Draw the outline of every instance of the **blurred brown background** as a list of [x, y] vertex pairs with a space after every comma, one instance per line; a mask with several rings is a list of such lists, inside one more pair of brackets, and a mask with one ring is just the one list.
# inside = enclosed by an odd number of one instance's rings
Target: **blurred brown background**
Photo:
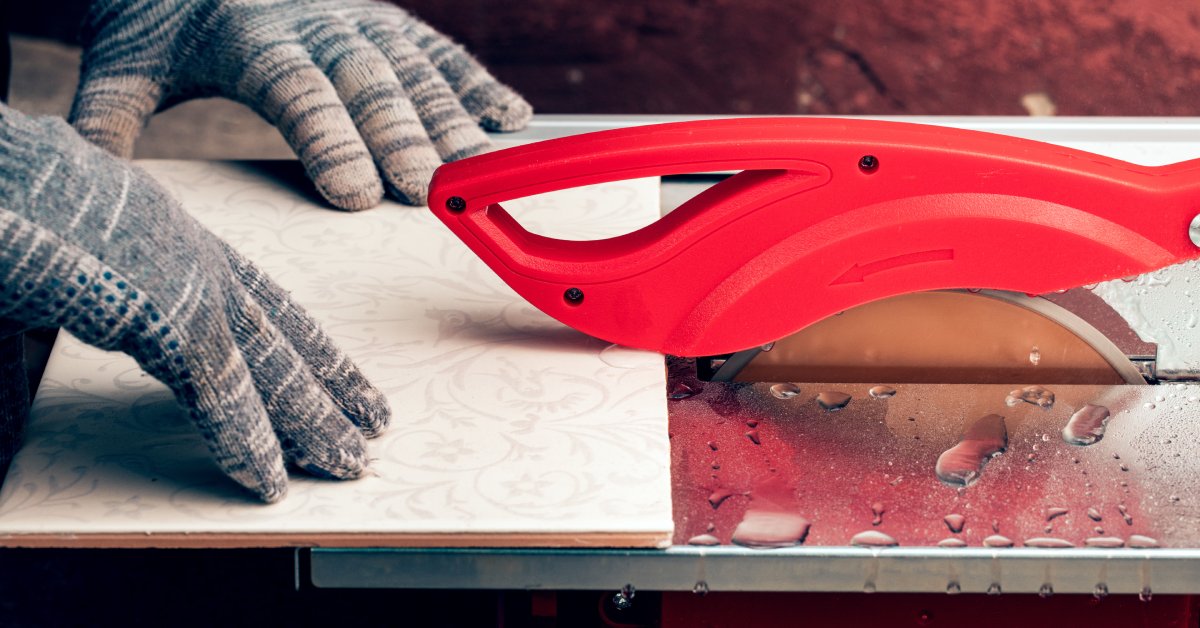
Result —
[[[399, 0], [400, 4], [467, 46], [502, 79], [521, 90], [542, 113], [932, 114], [1195, 115], [1200, 73], [1200, 3], [1168, 0], [912, 0], [902, 3], [819, 0], [649, 0], [642, 2], [584, 3], [565, 0], [530, 0], [514, 3], [479, 0]], [[72, 43], [87, 0], [9, 4], [13, 31], [42, 39]], [[29, 42], [18, 41], [15, 64], [46, 64], [37, 59], [22, 59]], [[53, 48], [42, 47], [33, 52], [46, 57]], [[52, 65], [63, 66], [65, 57], [54, 57]]]

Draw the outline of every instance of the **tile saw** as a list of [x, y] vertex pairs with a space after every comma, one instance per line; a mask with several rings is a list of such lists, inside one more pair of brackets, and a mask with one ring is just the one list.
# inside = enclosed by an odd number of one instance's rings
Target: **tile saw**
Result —
[[[1154, 443], [1200, 435], [1185, 417], [1200, 412], [1191, 369], [1161, 364], [1160, 348], [1131, 330], [1131, 303], [1161, 268], [1187, 282], [1182, 263], [1200, 257], [1199, 162], [1150, 167], [1044, 143], [978, 132], [895, 122], [837, 119], [756, 118], [685, 122], [593, 133], [517, 147], [443, 166], [435, 176], [429, 207], [484, 261], [531, 304], [578, 330], [620, 345], [670, 354], [673, 456], [678, 544], [922, 546], [1043, 547], [1195, 547], [1199, 532], [1192, 459], [1156, 459]], [[658, 221], [633, 233], [598, 241], [568, 242], [527, 232], [499, 203], [531, 194], [619, 179], [704, 172], [737, 172]], [[1040, 591], [1036, 582], [1020, 580], [1003, 589]]]

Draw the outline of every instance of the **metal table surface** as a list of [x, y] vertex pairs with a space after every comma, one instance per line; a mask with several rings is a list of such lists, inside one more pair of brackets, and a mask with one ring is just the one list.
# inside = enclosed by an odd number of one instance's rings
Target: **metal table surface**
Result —
[[[839, 387], [855, 400], [835, 416], [814, 405], [810, 394], [793, 401], [773, 398], [765, 385], [708, 388], [672, 404], [673, 474], [676, 521], [675, 545], [658, 550], [598, 549], [312, 549], [310, 575], [314, 586], [337, 588], [619, 589], [628, 583], [647, 591], [830, 591], [1027, 593], [1200, 594], [1200, 460], [1193, 454], [1200, 432], [1200, 388], [1194, 384], [1098, 387], [1062, 386], [1052, 409], [1023, 404], [1006, 408], [1002, 387], [909, 386], [887, 400], [870, 399], [863, 384]], [[888, 119], [943, 124], [1071, 144], [1133, 143], [1149, 163], [1176, 160], [1155, 155], [1161, 147], [1176, 155], [1194, 145], [1200, 156], [1200, 119], [1064, 118], [905, 118]], [[991, 411], [1007, 415], [1009, 451], [988, 463], [979, 483], [958, 491], [937, 481], [930, 465], [937, 454], [956, 444], [970, 422]], [[801, 546], [757, 550], [729, 543], [734, 526], [773, 483], [765, 474], [781, 478], [771, 490], [812, 520], [812, 530]], [[503, 145], [666, 119], [610, 116], [538, 116], [528, 130], [500, 138]], [[1088, 448], [1066, 444], [1059, 434], [1074, 409], [1103, 398], [1114, 414], [1104, 439]], [[667, 210], [712, 181], [701, 178], [665, 179], [663, 204]], [[1189, 311], [1188, 269], [1180, 271], [1173, 289], [1158, 292], [1159, 309]], [[884, 530], [900, 544], [888, 547], [852, 547], [849, 540], [856, 532]], [[966, 513], [969, 524], [961, 534], [949, 531], [941, 516], [953, 512]], [[687, 546], [688, 537], [707, 531], [717, 535], [720, 546]], [[1119, 537], [1126, 546], [1117, 548], [1086, 547], [1087, 538]], [[983, 538], [1001, 533], [1012, 538], [1015, 547], [980, 547]], [[1022, 546], [1048, 537], [1072, 546], [1059, 548]], [[938, 539], [958, 536], [968, 547], [938, 547]], [[1134, 534], [1149, 539], [1159, 547], [1128, 547]], [[885, 511], [872, 526], [872, 506]], [[714, 490], [725, 494], [711, 505]]]

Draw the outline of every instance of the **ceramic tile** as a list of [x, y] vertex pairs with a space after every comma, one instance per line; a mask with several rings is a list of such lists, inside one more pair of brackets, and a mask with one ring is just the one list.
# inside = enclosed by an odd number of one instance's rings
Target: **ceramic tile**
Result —
[[[326, 210], [300, 191], [296, 164], [148, 161], [141, 164], [175, 193], [192, 214], [261, 266], [308, 308], [389, 398], [395, 415], [392, 429], [369, 445], [376, 475], [352, 482], [328, 482], [293, 473], [288, 499], [270, 506], [253, 502], [215, 469], [200, 438], [165, 388], [124, 355], [98, 351], [64, 334], [55, 348], [33, 407], [27, 438], [0, 493], [0, 534], [383, 534], [394, 540], [405, 535], [512, 534], [578, 534], [582, 544], [591, 534], [632, 535], [665, 541], [672, 531], [664, 366], [658, 354], [619, 350], [567, 328], [528, 305], [497, 278], [428, 211], [392, 204], [355, 214]], [[594, 186], [505, 204], [532, 231], [576, 238], [594, 238], [635, 229], [658, 217], [657, 179]]]

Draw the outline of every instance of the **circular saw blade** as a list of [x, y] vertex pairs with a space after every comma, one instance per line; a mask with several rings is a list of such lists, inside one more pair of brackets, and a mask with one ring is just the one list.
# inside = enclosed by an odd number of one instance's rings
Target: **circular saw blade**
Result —
[[769, 350], [754, 349], [729, 356], [714, 375], [713, 380], [818, 382], [947, 383], [1146, 384], [1137, 369], [1112, 341], [1075, 314], [1045, 299], [1001, 291], [965, 291], [952, 290], [904, 294], [863, 305], [832, 316], [774, 343]]

